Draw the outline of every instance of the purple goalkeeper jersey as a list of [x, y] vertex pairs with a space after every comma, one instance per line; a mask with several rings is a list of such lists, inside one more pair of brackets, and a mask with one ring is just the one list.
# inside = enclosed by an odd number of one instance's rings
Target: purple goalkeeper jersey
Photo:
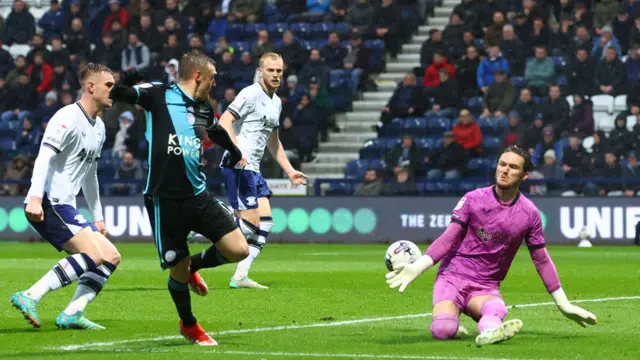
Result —
[[451, 221], [459, 224], [467, 229], [464, 239], [444, 257], [439, 269], [439, 273], [445, 274], [456, 274], [472, 280], [500, 283], [504, 279], [519, 248], [523, 238], [530, 249], [540, 248], [545, 246], [540, 215], [535, 205], [528, 199], [519, 193], [511, 203], [501, 203], [495, 191], [495, 186], [473, 190], [460, 199], [453, 211]]

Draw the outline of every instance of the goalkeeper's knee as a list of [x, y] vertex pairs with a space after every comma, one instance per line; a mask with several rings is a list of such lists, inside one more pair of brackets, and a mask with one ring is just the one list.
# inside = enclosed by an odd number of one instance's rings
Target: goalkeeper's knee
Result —
[[441, 314], [433, 317], [431, 327], [431, 333], [433, 338], [441, 340], [449, 339], [454, 338], [458, 330], [459, 326], [459, 318], [457, 315], [449, 314]]

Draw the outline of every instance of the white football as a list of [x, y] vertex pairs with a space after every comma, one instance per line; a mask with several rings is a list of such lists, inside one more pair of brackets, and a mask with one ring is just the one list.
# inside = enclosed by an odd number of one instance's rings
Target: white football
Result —
[[390, 245], [386, 252], [385, 257], [385, 264], [388, 270], [392, 272], [394, 265], [404, 263], [409, 264], [414, 262], [421, 256], [421, 252], [418, 246], [414, 243], [410, 241], [406, 240], [397, 241]]

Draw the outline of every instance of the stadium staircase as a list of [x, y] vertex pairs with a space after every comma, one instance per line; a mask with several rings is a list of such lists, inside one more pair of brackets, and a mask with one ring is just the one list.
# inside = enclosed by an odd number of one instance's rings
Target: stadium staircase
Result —
[[419, 27], [418, 34], [413, 36], [410, 42], [403, 45], [402, 50], [397, 59], [387, 63], [386, 72], [373, 76], [379, 90], [375, 92], [364, 92], [362, 98], [353, 102], [353, 110], [347, 113], [339, 114], [337, 118], [338, 124], [341, 128], [341, 132], [330, 134], [330, 141], [319, 144], [319, 150], [316, 161], [302, 165], [302, 171], [312, 178], [344, 178], [345, 163], [359, 158], [359, 150], [365, 141], [377, 137], [377, 133], [372, 130], [372, 126], [378, 123], [380, 113], [392, 95], [399, 81], [403, 79], [405, 73], [420, 65], [420, 52], [422, 43], [427, 40], [429, 30], [435, 28], [443, 30], [449, 21], [449, 17], [459, 0], [444, 0], [443, 5], [434, 10], [435, 17], [428, 18], [427, 24]]

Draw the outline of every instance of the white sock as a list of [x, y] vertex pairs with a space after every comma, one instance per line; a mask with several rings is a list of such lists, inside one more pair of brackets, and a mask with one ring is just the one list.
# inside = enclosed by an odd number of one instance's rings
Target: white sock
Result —
[[245, 259], [238, 263], [237, 269], [233, 277], [236, 280], [240, 280], [246, 277], [251, 266], [253, 262], [257, 257], [260, 253], [261, 250], [253, 246], [249, 246], [249, 250], [250, 254]]
[[61, 260], [37, 282], [31, 288], [26, 291], [26, 296], [36, 301], [40, 301], [49, 291], [53, 291], [70, 284], [77, 279], [89, 269], [95, 268], [95, 263], [86, 254], [75, 254]]
[[80, 277], [77, 289], [72, 299], [67, 307], [64, 311], [65, 314], [70, 315], [76, 314], [78, 312], [83, 312], [88, 304], [95, 299], [105, 285], [115, 267], [110, 264], [105, 262], [105, 264], [98, 267], [96, 271], [87, 272]]
[[246, 233], [250, 253], [249, 256], [240, 262], [239, 263], [233, 278], [236, 280], [240, 280], [247, 276], [252, 264], [258, 256], [266, 243], [266, 240], [273, 225], [272, 217], [260, 217], [259, 235], [255, 233], [254, 229], [250, 229], [251, 231], [247, 231], [248, 237]]

